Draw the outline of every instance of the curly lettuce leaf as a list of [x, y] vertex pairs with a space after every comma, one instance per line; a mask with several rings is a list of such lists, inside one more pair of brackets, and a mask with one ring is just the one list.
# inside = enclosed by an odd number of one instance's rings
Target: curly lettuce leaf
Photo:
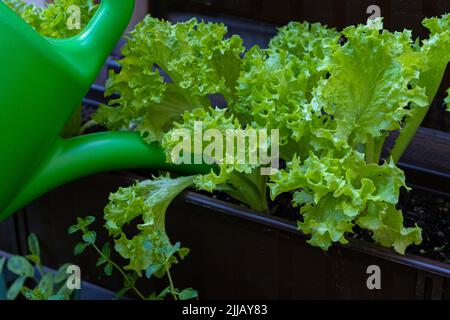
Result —
[[403, 216], [401, 211], [396, 209], [395, 205], [391, 204], [370, 201], [368, 204], [366, 214], [362, 215], [357, 221], [358, 226], [373, 232], [373, 239], [378, 243], [386, 247], [393, 247], [399, 254], [404, 254], [407, 247], [412, 244], [419, 245], [422, 241], [421, 229], [417, 226], [410, 228], [405, 228], [403, 225]]
[[326, 66], [328, 59], [339, 47], [339, 41], [341, 34], [334, 29], [327, 28], [319, 23], [315, 23], [311, 24], [306, 22], [302, 23], [296, 22], [290, 22], [287, 26], [280, 28], [278, 33], [270, 42], [269, 47], [271, 51], [286, 51], [292, 54], [305, 63], [305, 66], [309, 72], [311, 77], [308, 93], [314, 87], [318, 80], [325, 76], [326, 72]]
[[262, 50], [258, 47], [253, 47], [246, 55], [243, 61], [241, 75], [238, 82], [239, 101], [234, 107], [234, 111], [247, 123], [258, 128], [276, 128], [280, 130], [280, 144], [285, 145], [289, 142], [292, 135], [291, 125], [309, 111], [304, 109], [308, 101], [306, 95], [310, 74], [306, 67], [306, 63], [286, 51], [282, 51], [274, 53], [267, 50]]
[[[264, 147], [270, 148], [270, 140], [267, 145], [260, 143], [254, 145], [249, 143], [249, 138], [245, 138], [245, 145], [239, 145], [237, 141], [239, 136], [244, 137], [250, 137], [249, 130], [254, 129], [249, 126], [243, 128], [237, 118], [230, 114], [228, 109], [211, 108], [207, 109], [196, 109], [183, 115], [182, 121], [174, 123], [174, 128], [164, 135], [162, 145], [166, 152], [167, 161], [173, 163], [179, 158], [183, 158], [177, 146], [181, 143], [180, 137], [188, 138], [188, 158], [183, 161], [192, 161], [191, 153], [199, 158], [217, 166], [208, 174], [194, 176], [194, 184], [197, 189], [210, 192], [217, 191], [223, 191], [254, 209], [263, 211], [267, 209], [267, 200], [265, 196], [265, 184], [266, 178], [261, 176], [258, 171], [260, 164], [258, 159], [254, 162], [250, 162], [250, 153], [258, 155], [258, 148]], [[216, 135], [210, 137], [209, 141], [203, 141], [204, 136], [208, 136], [209, 129], [213, 129]], [[238, 161], [239, 155], [244, 150], [245, 162]], [[202, 145], [200, 150], [196, 150], [194, 143], [198, 143], [200, 138]], [[209, 150], [212, 152], [202, 153]], [[201, 137], [195, 136], [199, 133]]]
[[[324, 196], [330, 193], [336, 198], [342, 198], [341, 207], [346, 210], [346, 214], [354, 217], [364, 210], [368, 200], [397, 204], [400, 187], [405, 186], [404, 174], [392, 161], [381, 165], [373, 163], [367, 164], [362, 153], [350, 149], [345, 151], [343, 156], [333, 151], [329, 151], [327, 155], [320, 158], [312, 153], [302, 162], [296, 157], [287, 165], [287, 169], [279, 171], [271, 180], [271, 195], [272, 199], [284, 192], [301, 189], [303, 193], [311, 194], [314, 203], [318, 203]], [[297, 202], [294, 196], [294, 200], [299, 206], [303, 203]]]
[[[318, 81], [325, 78], [328, 56], [338, 48], [339, 33], [333, 29], [329, 29], [319, 24], [299, 23], [294, 22], [280, 29], [278, 35], [271, 41], [267, 50], [263, 50], [258, 47], [252, 48], [244, 57], [241, 74], [238, 83], [238, 91], [239, 99], [233, 110], [243, 121], [259, 128], [276, 128], [280, 130], [280, 139], [281, 153], [284, 158], [290, 159], [294, 152], [305, 153], [309, 152], [309, 146], [303, 142], [308, 141], [311, 135], [311, 127], [317, 126], [309, 122], [322, 122], [320, 109], [313, 109], [310, 103], [313, 88], [316, 87]], [[303, 143], [297, 143], [300, 139]]]
[[430, 37], [422, 42], [421, 47], [419, 41], [416, 41], [414, 48], [416, 52], [420, 54], [425, 62], [426, 62], [419, 75], [418, 85], [425, 89], [427, 97], [427, 107], [416, 110], [412, 117], [406, 120], [404, 125], [397, 138], [391, 154], [395, 161], [398, 161], [404, 153], [425, 117], [433, 101], [442, 81], [446, 67], [450, 59], [450, 13], [439, 18], [435, 18], [425, 19], [422, 24], [430, 30]]
[[[334, 242], [346, 243], [345, 234], [351, 232], [355, 223], [368, 209], [370, 203], [395, 206], [398, 201], [400, 187], [406, 187], [404, 174], [392, 161], [381, 165], [366, 162], [363, 154], [351, 149], [338, 152], [330, 150], [327, 155], [320, 158], [313, 153], [303, 162], [296, 157], [288, 164], [286, 169], [278, 172], [271, 180], [270, 186], [272, 199], [284, 192], [294, 191], [293, 201], [295, 205], [300, 206], [300, 211], [305, 221], [299, 223], [300, 230], [307, 234], [311, 234], [310, 244], [326, 249]], [[401, 238], [404, 244], [408, 241], [402, 238], [404, 229], [398, 230], [391, 230], [391, 237], [397, 240]], [[383, 246], [387, 243], [378, 236], [374, 236], [374, 240], [380, 242]], [[394, 249], [399, 249], [394, 245]]]
[[[120, 188], [117, 192], [110, 194], [109, 203], [104, 210], [106, 223], [105, 227], [115, 239], [115, 250], [124, 258], [129, 260], [129, 264], [124, 269], [135, 271], [140, 277], [143, 271], [156, 275], [163, 274], [166, 268], [170, 268], [171, 264], [176, 263], [175, 253], [185, 255], [186, 249], [182, 248], [178, 244], [172, 245], [165, 231], [165, 219], [166, 211], [171, 202], [184, 190], [193, 184], [193, 176], [173, 179], [168, 175], [150, 180], [145, 180], [127, 188]], [[138, 223], [138, 234], [129, 238], [123, 228], [130, 223]]]
[[326, 251], [335, 241], [344, 244], [348, 243], [345, 237], [345, 233], [351, 233], [353, 226], [353, 218], [345, 213], [339, 205], [339, 200], [334, 198], [330, 195], [325, 197], [324, 201], [321, 201], [315, 205], [309, 204], [305, 204], [300, 211], [304, 218], [304, 222], [298, 222], [298, 228], [306, 234], [311, 234], [311, 239], [307, 242]]
[[[41, 22], [37, 30], [43, 35], [54, 38], [68, 38], [77, 35], [89, 22], [95, 13], [98, 6], [93, 0], [57, 0], [52, 3], [50, 3], [41, 11], [39, 15]], [[73, 5], [80, 7], [80, 29], [68, 29], [67, 22], [70, 17], [71, 13], [68, 8]]]
[[121, 97], [110, 102], [111, 106], [102, 106], [94, 119], [112, 130], [138, 130], [147, 142], [160, 141], [165, 133], [170, 129], [174, 120], [178, 120], [184, 112], [203, 107], [208, 107], [211, 103], [207, 96], [221, 93], [230, 104], [236, 99], [235, 88], [240, 69], [241, 59], [240, 55], [243, 51], [242, 39], [237, 36], [225, 39], [227, 28], [222, 24], [201, 22], [193, 19], [183, 23], [174, 24], [147, 16], [129, 36], [127, 44], [121, 49], [124, 57], [120, 62], [122, 69], [119, 74], [111, 74], [106, 86], [106, 94], [119, 93]]
[[412, 115], [414, 108], [426, 107], [429, 102], [424, 89], [416, 84], [425, 62], [420, 53], [414, 51], [412, 46], [411, 33], [407, 31], [393, 34], [387, 31], [381, 31], [381, 20], [376, 20], [371, 26], [362, 25], [349, 27], [342, 32], [348, 41], [342, 47], [335, 51], [331, 57], [328, 66], [331, 77], [321, 82], [314, 94], [313, 104], [323, 108], [326, 113], [332, 116], [336, 125], [335, 140], [344, 141], [353, 147], [372, 142], [377, 139], [384, 139], [386, 132], [399, 129], [404, 118]]
[[[18, 14], [28, 23], [40, 33], [45, 36], [53, 38], [68, 38], [77, 35], [89, 22], [95, 13], [98, 6], [93, 0], [56, 0], [52, 3], [48, 3], [45, 7], [37, 7], [33, 4], [29, 4], [22, 0], [5, 0], [4, 2]], [[73, 5], [80, 7], [80, 28], [68, 29], [67, 22], [70, 17], [71, 13], [68, 9]]]
[[420, 51], [427, 59], [427, 69], [421, 75], [420, 80], [420, 84], [426, 88], [429, 99], [430, 105], [440, 86], [443, 76], [450, 59], [450, 14], [447, 14], [440, 17], [436, 17], [425, 19], [422, 24], [430, 31], [430, 35], [428, 39], [424, 40]]
[[15, 12], [24, 20], [29, 24], [36, 28], [36, 27], [40, 25], [40, 19], [38, 10], [40, 10], [32, 3], [28, 3], [23, 0], [3, 0], [3, 2], [7, 5]]
[[[184, 113], [182, 121], [173, 123], [173, 129], [164, 135], [162, 145], [165, 150], [167, 161], [172, 162], [178, 155], [178, 151], [175, 147], [179, 144], [180, 140], [177, 134], [184, 131], [188, 135], [191, 142], [191, 150], [194, 155], [199, 156], [205, 156], [205, 160], [212, 164], [221, 164], [227, 162], [227, 157], [232, 156], [234, 160], [236, 159], [238, 150], [236, 143], [235, 135], [242, 134], [244, 135], [251, 127], [243, 129], [240, 123], [236, 117], [228, 112], [228, 109], [212, 108], [204, 109], [198, 108]], [[209, 140], [213, 143], [217, 143], [223, 151], [215, 150], [218, 152], [207, 152], [206, 147], [211, 144], [203, 140], [210, 129], [213, 129], [220, 137], [211, 136]], [[256, 166], [249, 164], [238, 164], [236, 160], [232, 163], [227, 163], [235, 170], [242, 172], [249, 172]], [[231, 138], [233, 149], [231, 150], [227, 148], [227, 138]], [[246, 159], [247, 161], [249, 152], [254, 150], [248, 150], [249, 144], [246, 142]], [[195, 148], [194, 143], [201, 144], [199, 148]], [[197, 138], [196, 133], [202, 135]]]

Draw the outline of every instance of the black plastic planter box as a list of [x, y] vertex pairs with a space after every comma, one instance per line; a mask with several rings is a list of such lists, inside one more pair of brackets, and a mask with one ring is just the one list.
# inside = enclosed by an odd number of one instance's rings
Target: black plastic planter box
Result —
[[[170, 238], [192, 249], [186, 261], [174, 267], [173, 277], [178, 287], [193, 287], [199, 291], [201, 299], [398, 299], [450, 299], [450, 265], [412, 255], [401, 256], [390, 250], [366, 242], [354, 240], [349, 245], [335, 245], [325, 252], [306, 243], [307, 237], [296, 230], [295, 224], [272, 216], [258, 214], [247, 209], [192, 192], [186, 192], [175, 201], [167, 212], [167, 227]], [[40, 239], [44, 258], [53, 267], [71, 260], [82, 268], [83, 279], [93, 282], [111, 290], [119, 290], [122, 283], [119, 277], [110, 278], [102, 276], [101, 269], [95, 268], [96, 256], [91, 253], [74, 258], [71, 251], [78, 238], [66, 235], [66, 228], [74, 221], [76, 216], [95, 215], [101, 220], [102, 208], [107, 203], [107, 194], [142, 178], [127, 172], [98, 175], [80, 180], [57, 189], [28, 206], [24, 217], [28, 230], [36, 233]], [[381, 290], [369, 290], [366, 284], [368, 276], [367, 267], [377, 265], [381, 270]], [[160, 289], [165, 283], [152, 280], [146, 290], [151, 291]]]
[[[168, 215], [168, 232], [175, 239], [192, 249], [190, 257], [176, 271], [174, 276], [182, 285], [195, 284], [202, 298], [213, 299], [233, 298], [242, 299], [450, 299], [450, 265], [412, 255], [401, 256], [390, 250], [363, 241], [353, 240], [347, 245], [334, 245], [327, 253], [306, 243], [307, 237], [298, 231], [294, 223], [256, 213], [250, 210], [194, 193], [188, 192], [178, 200]], [[381, 270], [381, 290], [369, 290], [366, 283], [369, 276], [367, 268], [372, 265], [378, 265]]]

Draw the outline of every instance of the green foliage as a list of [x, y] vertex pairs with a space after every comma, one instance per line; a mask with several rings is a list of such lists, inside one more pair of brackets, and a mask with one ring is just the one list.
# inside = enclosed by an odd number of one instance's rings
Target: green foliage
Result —
[[[405, 247], [398, 243], [414, 243], [419, 244], [422, 240], [419, 227], [404, 229], [401, 216], [395, 219], [386, 219], [385, 216], [391, 214], [398, 216], [395, 206], [398, 200], [400, 186], [405, 188], [404, 173], [392, 162], [379, 165], [373, 163], [367, 164], [362, 154], [350, 149], [343, 155], [337, 155], [330, 151], [326, 156], [320, 158], [313, 154], [302, 163], [296, 157], [287, 167], [272, 178], [271, 189], [272, 199], [284, 192], [296, 190], [293, 195], [293, 201], [295, 205], [300, 207], [305, 222], [299, 223], [299, 228], [304, 232], [312, 235], [310, 243], [321, 248], [326, 249], [334, 242], [348, 243], [344, 234], [352, 232], [355, 220], [360, 227], [376, 232], [374, 238], [382, 244], [389, 247], [393, 246], [398, 252], [404, 253]], [[389, 230], [389, 240], [380, 241], [383, 232]], [[364, 223], [370, 217], [372, 224]]]
[[308, 102], [311, 98], [313, 88], [317, 85], [317, 82], [326, 76], [326, 67], [329, 57], [338, 47], [339, 34], [336, 30], [327, 28], [319, 24], [315, 24], [292, 22], [287, 26], [280, 29], [278, 35], [271, 40], [268, 49], [263, 50], [256, 46], [247, 52], [243, 60], [240, 77], [238, 81], [238, 97], [239, 101], [234, 108], [235, 112], [246, 122], [256, 127], [276, 129], [280, 129], [280, 143], [282, 147], [281, 153], [287, 158], [292, 157], [292, 146], [294, 141], [298, 141], [307, 128], [311, 112]]
[[9, 270], [19, 276], [32, 278], [33, 276], [34, 278], [34, 269], [32, 265], [25, 257], [17, 256], [12, 256], [8, 261], [7, 266]]
[[292, 141], [292, 125], [305, 113], [310, 75], [306, 62], [299, 59], [286, 51], [280, 51], [263, 50], [258, 47], [253, 47], [245, 56], [238, 84], [239, 102], [234, 106], [234, 110], [242, 120], [258, 128], [278, 128], [280, 132], [280, 144], [289, 149], [288, 143]]
[[22, 0], [4, 0], [2, 1], [6, 4], [18, 14], [28, 23], [33, 26], [35, 26], [39, 24], [40, 19], [38, 11], [39, 9], [33, 4], [28, 4], [26, 1]]
[[[422, 55], [414, 50], [411, 46], [412, 41], [410, 32], [406, 31], [394, 34], [386, 31], [381, 31], [382, 26], [371, 27], [361, 25], [356, 27], [350, 27], [344, 30], [343, 34], [348, 41], [332, 54], [327, 69], [331, 76], [319, 84], [312, 103], [322, 106], [326, 113], [333, 116], [334, 138], [355, 148], [359, 145], [366, 145], [373, 141], [385, 138], [387, 132], [400, 129], [402, 120], [412, 114], [416, 108], [426, 107], [429, 103], [424, 88], [417, 85], [420, 72], [424, 67], [424, 59]], [[373, 159], [367, 159], [378, 162], [379, 154]]]
[[[254, 209], [264, 211], [267, 206], [265, 194], [268, 186], [273, 200], [282, 193], [290, 193], [303, 218], [298, 228], [311, 236], [310, 244], [326, 249], [334, 242], [346, 243], [348, 234], [352, 233], [355, 225], [370, 231], [375, 242], [403, 253], [410, 244], [422, 242], [419, 227], [405, 228], [401, 212], [396, 209], [400, 188], [405, 187], [404, 173], [396, 166], [396, 162], [404, 151], [431, 104], [450, 58], [450, 14], [437, 18], [425, 19], [424, 24], [430, 31], [429, 39], [414, 42], [410, 31], [392, 33], [384, 29], [381, 19], [372, 20], [366, 25], [351, 26], [340, 32], [318, 24], [292, 23], [282, 28], [266, 49], [255, 47], [242, 54], [242, 41], [236, 36], [225, 38], [226, 28], [220, 25], [191, 20], [185, 23], [173, 24], [148, 17], [134, 31], [123, 51], [122, 71], [109, 79], [108, 94], [119, 93], [121, 97], [113, 102], [117, 107], [103, 107], [96, 116], [97, 121], [114, 130], [138, 130], [147, 142], [160, 141], [165, 148], [168, 161], [172, 161], [177, 146], [176, 131], [185, 128], [192, 136], [195, 121], [202, 121], [202, 130], [214, 128], [222, 132], [260, 128], [280, 130], [281, 157], [289, 164], [269, 179], [258, 175], [255, 166], [235, 166], [222, 163], [209, 174], [185, 178], [190, 181], [176, 189], [176, 193], [189, 186], [208, 191], [223, 191]], [[169, 248], [167, 236], [161, 229], [152, 227], [152, 239], [146, 232], [146, 223], [138, 236], [131, 239], [120, 233], [123, 225], [138, 217], [149, 222], [160, 205], [150, 194], [162, 192], [154, 186], [162, 183], [159, 179], [119, 191], [111, 200], [106, 212], [107, 226], [116, 239], [116, 247], [131, 263], [128, 267], [139, 273], [147, 266], [147, 273], [153, 275], [160, 267], [152, 255], [142, 258], [146, 242], [158, 243], [157, 238]], [[401, 131], [391, 156], [381, 160], [381, 153], [386, 137], [393, 131]], [[206, 97], [215, 93], [223, 94], [228, 105], [222, 109], [214, 108]], [[173, 197], [162, 197], [164, 212]], [[163, 185], [171, 185], [166, 176]]]
[[430, 101], [434, 96], [438, 90], [448, 63], [450, 59], [450, 13], [439, 18], [435, 17], [426, 19], [422, 22], [424, 26], [429, 29], [430, 33], [429, 39], [424, 40], [420, 52], [427, 58], [427, 66], [420, 78], [420, 84], [426, 88]]
[[[209, 105], [208, 95], [220, 93], [230, 102], [234, 101], [236, 80], [239, 75], [242, 48], [242, 40], [236, 36], [224, 40], [227, 30], [224, 25], [200, 22], [195, 19], [182, 23], [172, 24], [166, 21], [161, 21], [147, 16], [128, 37], [128, 42], [122, 49], [125, 58], [119, 62], [123, 68], [119, 74], [111, 74], [106, 86], [107, 94], [120, 93], [120, 98], [111, 101], [111, 105], [118, 105], [114, 108], [105, 106], [101, 107], [94, 119], [112, 130], [130, 129], [140, 131], [146, 142], [161, 141], [164, 133], [171, 127], [171, 123], [178, 118], [186, 111]], [[169, 77], [171, 81], [164, 81], [164, 74]]]
[[423, 40], [421, 47], [417, 41], [414, 45], [415, 50], [418, 51], [425, 62], [424, 66], [420, 71], [418, 84], [425, 89], [428, 99], [428, 108], [423, 108], [417, 111], [412, 115], [411, 119], [406, 122], [398, 137], [395, 145], [391, 153], [394, 159], [398, 161], [420, 125], [425, 117], [428, 110], [439, 88], [447, 66], [450, 59], [450, 14], [446, 14], [439, 18], [435, 17], [423, 20], [423, 25], [430, 30], [430, 35], [428, 39]]
[[[28, 4], [23, 0], [4, 0], [4, 2], [24, 19], [28, 23], [36, 29], [40, 33], [45, 36], [53, 38], [68, 38], [77, 35], [88, 23], [94, 14], [98, 5], [94, 4], [94, 0], [56, 0], [53, 2], [48, 4], [44, 7], [37, 7], [33, 4]], [[69, 29], [66, 22], [71, 18], [70, 14], [69, 7], [76, 4], [80, 9], [80, 29]]]
[[[322, 68], [328, 72], [328, 78], [319, 80], [309, 103], [309, 119], [305, 130], [305, 121], [300, 121], [296, 137], [300, 137], [302, 146], [287, 167], [272, 177], [270, 185], [272, 198], [284, 192], [293, 192], [293, 203], [299, 207], [304, 219], [298, 226], [304, 232], [311, 235], [310, 244], [326, 249], [334, 242], [347, 243], [346, 234], [351, 233], [355, 224], [372, 232], [374, 240], [384, 246], [393, 247], [398, 253], [403, 253], [408, 245], [422, 241], [420, 228], [404, 228], [402, 216], [396, 208], [400, 188], [405, 186], [403, 172], [390, 160], [380, 164], [381, 149], [389, 132], [401, 129], [418, 110], [428, 107], [430, 99], [424, 87], [420, 86], [420, 76], [427, 67], [427, 59], [414, 45], [410, 32], [392, 33], [382, 30], [381, 20], [374, 20], [370, 24], [346, 28], [342, 33], [347, 41], [334, 50]], [[293, 132], [297, 131], [294, 124]], [[369, 220], [374, 223], [365, 223]]]
[[[210, 164], [214, 163], [219, 164], [218, 169], [212, 169], [210, 173], [205, 175], [198, 175], [193, 178], [193, 185], [199, 190], [204, 190], [210, 192], [217, 190], [222, 191], [237, 199], [252, 208], [259, 211], [267, 211], [267, 203], [265, 195], [266, 186], [265, 185], [266, 177], [261, 177], [259, 173], [259, 166], [252, 164], [228, 163], [224, 159], [230, 156], [236, 159], [240, 150], [235, 141], [233, 141], [233, 152], [227, 149], [227, 139], [221, 139], [223, 140], [220, 144], [224, 153], [211, 155]], [[217, 108], [198, 108], [183, 114], [182, 121], [173, 123], [174, 128], [164, 135], [162, 145], [166, 151], [167, 162], [171, 162], [173, 158], [181, 157], [178, 153], [176, 146], [179, 142], [177, 134], [181, 130], [185, 130], [191, 138], [199, 128], [195, 128], [195, 124], [201, 122], [201, 129], [203, 133], [210, 129], [214, 129], [221, 133], [221, 137], [230, 137], [245, 136], [252, 127], [248, 126], [244, 127], [234, 115], [226, 108], [221, 109]], [[246, 159], [248, 159], [250, 152], [256, 150], [247, 150]], [[193, 144], [190, 150], [195, 151]]]
[[287, 26], [280, 28], [278, 33], [271, 41], [269, 45], [270, 50], [278, 52], [287, 52], [295, 56], [301, 61], [306, 62], [309, 72], [317, 79], [323, 77], [325, 72], [324, 66], [328, 58], [339, 46], [338, 42], [341, 35], [338, 31], [326, 27], [318, 23], [311, 24], [306, 22], [302, 23], [296, 22], [290, 22]]
[[[169, 240], [164, 228], [165, 212], [172, 199], [188, 185], [192, 184], [192, 178], [186, 178], [172, 179], [165, 177], [157, 179], [145, 181], [128, 188], [121, 188], [115, 193], [110, 196], [111, 202], [105, 210], [106, 228], [112, 236], [115, 242], [114, 249], [122, 258], [128, 261], [128, 265], [121, 266], [113, 260], [111, 247], [108, 242], [103, 245], [102, 250], [96, 243], [96, 233], [88, 228], [94, 221], [95, 217], [78, 218], [77, 224], [72, 226], [68, 230], [70, 234], [81, 232], [83, 241], [77, 244], [75, 248], [75, 254], [81, 254], [88, 247], [92, 247], [99, 255], [97, 267], [103, 266], [104, 275], [111, 276], [114, 269], [122, 275], [124, 283], [123, 288], [116, 294], [117, 298], [121, 298], [131, 290], [142, 300], [162, 300], [169, 295], [176, 300], [191, 299], [197, 297], [197, 292], [191, 289], [179, 290], [174, 286], [170, 272], [171, 266], [187, 256], [189, 249], [181, 247], [180, 242], [172, 245]], [[160, 278], [166, 275], [169, 281], [170, 285], [159, 294], [153, 293], [147, 297], [137, 288], [136, 281], [143, 277], [143, 272], [148, 280], [153, 276]], [[138, 218], [145, 223], [138, 225], [138, 234], [129, 239], [121, 228]], [[125, 207], [128, 214], [121, 216]]]
[[[49, 272], [45, 272], [41, 263], [39, 242], [35, 234], [30, 234], [28, 238], [28, 245], [29, 255], [24, 257], [20, 256], [13, 256], [8, 259], [4, 258], [0, 258], [0, 300], [14, 300], [18, 298], [21, 293], [25, 299], [32, 300], [67, 300], [72, 299], [73, 291], [66, 286], [66, 281], [69, 275], [66, 272], [68, 264], [62, 265], [56, 274]], [[4, 268], [5, 264], [9, 272], [17, 276], [11, 285], [7, 288], [4, 276]], [[30, 288], [26, 283], [34, 283], [34, 287]]]

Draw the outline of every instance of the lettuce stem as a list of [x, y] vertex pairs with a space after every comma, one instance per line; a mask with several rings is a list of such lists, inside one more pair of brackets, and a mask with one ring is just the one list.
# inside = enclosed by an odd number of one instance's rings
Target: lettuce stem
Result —
[[449, 60], [444, 58], [439, 57], [443, 54], [438, 54], [439, 46], [430, 48], [431, 52], [428, 53], [428, 59], [435, 59], [440, 58], [443, 60], [422, 74], [418, 84], [425, 88], [428, 98], [428, 106], [418, 109], [416, 113], [411, 118], [407, 120], [405, 125], [400, 132], [400, 133], [391, 152], [391, 155], [395, 163], [399, 163], [398, 162], [406, 150], [413, 138], [416, 132], [425, 118], [439, 90]]
[[391, 155], [395, 163], [399, 163], [398, 162], [406, 150], [415, 134], [417, 130], [420, 126], [424, 119], [430, 107], [424, 108], [420, 110], [409, 120], [401, 131], [395, 143], [394, 147], [391, 151]]
[[366, 144], [365, 149], [365, 154], [366, 162], [369, 163], [373, 163], [375, 159], [374, 158], [374, 153], [375, 143], [373, 138], [369, 138], [369, 140]]
[[237, 189], [232, 191], [224, 191], [232, 197], [244, 203], [254, 210], [261, 212], [268, 213], [269, 209], [267, 199], [267, 176], [262, 176], [259, 171], [259, 169], [255, 169], [253, 173], [249, 174], [234, 174], [231, 180], [231, 184]]

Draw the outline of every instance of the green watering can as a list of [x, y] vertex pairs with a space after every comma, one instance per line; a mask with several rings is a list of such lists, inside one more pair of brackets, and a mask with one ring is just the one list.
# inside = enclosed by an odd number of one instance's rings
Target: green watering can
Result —
[[32, 200], [60, 185], [80, 177], [104, 171], [132, 168], [147, 168], [172, 171], [187, 174], [206, 172], [208, 168], [201, 166], [173, 166], [166, 164], [164, 152], [158, 145], [147, 145], [140, 137], [138, 133], [128, 132], [108, 132], [81, 136], [64, 141], [59, 135], [65, 124], [77, 108], [101, 69], [106, 59], [128, 24], [134, 8], [134, 0], [103, 0], [96, 14], [84, 31], [74, 38], [66, 39], [51, 39], [43, 37], [0, 1], [0, 222]]

